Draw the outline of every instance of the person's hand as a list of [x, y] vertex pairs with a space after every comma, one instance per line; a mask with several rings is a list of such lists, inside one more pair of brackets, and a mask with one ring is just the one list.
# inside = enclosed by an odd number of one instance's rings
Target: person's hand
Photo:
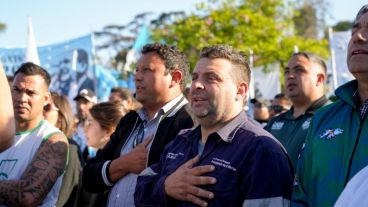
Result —
[[216, 178], [201, 175], [212, 171], [216, 168], [212, 165], [207, 165], [194, 167], [192, 166], [200, 160], [198, 155], [180, 166], [176, 171], [166, 178], [164, 185], [166, 194], [171, 197], [178, 200], [188, 201], [200, 206], [207, 206], [207, 202], [200, 198], [206, 198], [210, 199], [214, 197], [214, 194], [199, 187], [196, 186], [201, 185], [207, 185], [216, 183]]
[[151, 135], [151, 137], [144, 139], [145, 140], [130, 151], [130, 152], [125, 155], [125, 159], [124, 160], [129, 163], [127, 163], [128, 171], [132, 173], [138, 174], [146, 168], [147, 159], [148, 155], [148, 151], [147, 147], [150, 143], [152, 141], [153, 137]]

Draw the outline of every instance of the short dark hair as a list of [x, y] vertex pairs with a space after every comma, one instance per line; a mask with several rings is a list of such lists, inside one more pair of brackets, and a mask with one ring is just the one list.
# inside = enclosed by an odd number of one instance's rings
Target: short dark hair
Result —
[[49, 73], [44, 69], [42, 67], [31, 62], [25, 62], [27, 63], [23, 63], [20, 67], [14, 74], [14, 79], [18, 73], [21, 73], [28, 76], [35, 75], [39, 75], [44, 79], [46, 84], [47, 84], [47, 87], [49, 87], [51, 80]]
[[286, 95], [285, 93], [279, 93], [275, 95], [274, 98], [274, 99], [283, 100], [289, 101], [289, 99]]
[[317, 55], [313, 53], [307, 52], [297, 52], [292, 55], [292, 57], [297, 56], [302, 56], [309, 60], [310, 62], [315, 63], [319, 65], [323, 68], [325, 74], [327, 74], [327, 67], [325, 62], [322, 58]]
[[357, 14], [355, 19], [353, 23], [354, 26], [358, 21], [360, 17], [364, 15], [364, 14], [368, 12], [368, 4], [367, 4], [363, 6], [362, 7]]
[[141, 52], [142, 54], [146, 54], [152, 52], [153, 52], [157, 53], [164, 62], [166, 70], [165, 72], [168, 73], [171, 71], [177, 70], [181, 71], [183, 75], [182, 80], [180, 84], [181, 85], [181, 89], [184, 90], [189, 74], [190, 66], [189, 62], [185, 54], [180, 51], [176, 46], [157, 43], [153, 43], [151, 44], [146, 44], [143, 48]]
[[113, 87], [110, 92], [111, 93], [118, 93], [120, 98], [123, 100], [127, 100], [131, 99], [131, 101], [134, 97], [133, 98], [133, 94], [128, 88], [118, 87]]
[[200, 54], [200, 58], [207, 58], [214, 59], [219, 58], [228, 60], [232, 63], [234, 67], [233, 67], [235, 74], [233, 77], [237, 83], [244, 81], [247, 83], [251, 82], [250, 81], [250, 77], [251, 73], [247, 57], [244, 53], [228, 45], [221, 44], [205, 47], [201, 50]]

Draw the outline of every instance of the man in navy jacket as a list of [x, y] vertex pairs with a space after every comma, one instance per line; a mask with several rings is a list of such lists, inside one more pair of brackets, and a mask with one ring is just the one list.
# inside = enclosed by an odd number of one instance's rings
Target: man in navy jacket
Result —
[[243, 107], [246, 102], [250, 75], [250, 70], [246, 59], [242, 53], [227, 45], [218, 45], [205, 48], [201, 51], [200, 59], [192, 74], [192, 84], [190, 90], [192, 111], [201, 126], [183, 131], [165, 149], [158, 163], [151, 166], [143, 171], [138, 178], [135, 194], [135, 206], [141, 206], [274, 206], [288, 206], [291, 196], [294, 172], [287, 154], [279, 142], [267, 132], [247, 119]]

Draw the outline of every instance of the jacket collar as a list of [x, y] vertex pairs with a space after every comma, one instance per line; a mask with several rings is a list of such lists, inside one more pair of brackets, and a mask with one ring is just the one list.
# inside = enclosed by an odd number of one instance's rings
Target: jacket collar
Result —
[[354, 108], [358, 108], [359, 106], [358, 102], [356, 102], [356, 99], [357, 95], [354, 95], [356, 92], [358, 88], [358, 84], [357, 80], [353, 80], [351, 81], [346, 83], [336, 89], [335, 94], [340, 100], [350, 105]]

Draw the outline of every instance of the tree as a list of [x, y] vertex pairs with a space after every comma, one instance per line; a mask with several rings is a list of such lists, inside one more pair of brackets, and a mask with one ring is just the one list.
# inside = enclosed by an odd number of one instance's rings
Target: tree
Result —
[[307, 3], [309, 1], [305, 1], [305, 2], [302, 7], [297, 10], [298, 11], [297, 15], [293, 18], [296, 25], [299, 25], [296, 29], [297, 34], [303, 37], [310, 38], [317, 38], [318, 36], [317, 17], [316, 13], [316, 9], [311, 4]]
[[301, 1], [296, 1], [295, 6], [295, 11], [293, 17], [294, 24], [297, 25], [296, 31], [298, 35], [307, 38], [317, 38], [322, 34], [326, 27], [325, 16], [329, 15], [328, 11], [329, 3], [324, 0], [305, 0]]
[[6, 29], [6, 25], [5, 24], [0, 22], [0, 32], [5, 30]]
[[293, 13], [293, 3], [286, 4], [281, 0], [227, 0], [223, 1], [211, 0], [207, 3], [200, 3], [197, 7], [197, 11], [187, 17], [178, 19], [173, 23], [164, 24], [154, 30], [153, 40], [164, 40], [170, 44], [175, 44], [187, 54], [192, 65], [197, 61], [199, 50], [203, 47], [208, 45], [225, 43], [233, 46], [243, 51], [248, 54], [250, 50], [253, 50], [255, 55], [255, 65], [265, 65], [276, 62], [280, 62], [282, 68], [293, 52], [294, 45], [298, 46], [300, 50], [305, 50], [319, 54], [326, 58], [328, 53], [327, 46], [327, 40], [320, 40], [298, 36], [295, 32], [294, 23], [292, 19]]
[[333, 26], [333, 30], [336, 31], [346, 31], [351, 29], [352, 27], [352, 23], [353, 25], [352, 21], [341, 21], [337, 23]]
[[147, 18], [153, 13], [149, 12], [145, 12], [135, 16], [133, 20], [128, 23], [124, 25], [109, 25], [104, 27], [102, 31], [98, 31], [94, 32], [95, 38], [96, 36], [97, 42], [96, 47], [97, 53], [101, 53], [108, 50], [110, 54], [114, 54], [112, 58], [110, 59], [112, 67], [118, 69], [122, 70], [124, 63], [125, 65], [126, 57], [127, 53], [134, 43], [136, 37], [139, 29], [147, 20]]
[[166, 24], [173, 23], [177, 18], [181, 18], [185, 17], [185, 13], [182, 11], [175, 11], [171, 12], [165, 12], [155, 16], [152, 12], [144, 12], [139, 14], [134, 17], [132, 21], [124, 25], [109, 25], [104, 27], [102, 31], [98, 31], [94, 33], [96, 38], [98, 42], [96, 48], [97, 52], [109, 51], [114, 54], [110, 61], [111, 61], [111, 67], [121, 70], [126, 62], [126, 57], [129, 51], [132, 47], [134, 43], [139, 30], [142, 26], [144, 24], [148, 25], [151, 28], [156, 29], [161, 28], [161, 25], [165, 23]]

